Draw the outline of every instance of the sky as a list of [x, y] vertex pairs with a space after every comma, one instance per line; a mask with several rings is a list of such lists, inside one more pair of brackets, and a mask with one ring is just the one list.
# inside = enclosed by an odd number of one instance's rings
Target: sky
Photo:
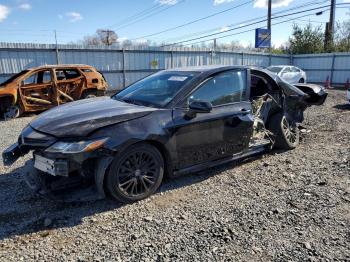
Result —
[[[183, 44], [189, 44], [200, 41], [261, 27], [266, 27], [266, 21], [249, 26], [247, 20], [267, 17], [267, 0], [133, 0], [101, 0], [97, 1], [87, 0], [0, 0], [0, 42], [54, 43], [54, 29], [57, 33], [57, 39], [59, 43], [66, 43], [79, 41], [87, 35], [92, 35], [98, 29], [108, 29], [116, 31], [121, 41], [127, 39], [142, 42], [148, 40], [160, 43], [173, 43], [198, 37], [207, 34], [216, 34], [214, 36], [186, 42]], [[277, 18], [272, 21], [272, 43], [277, 46], [283, 44], [291, 34], [293, 23], [305, 25], [309, 22], [316, 26], [325, 26], [325, 22], [329, 19], [329, 10], [316, 17], [315, 12], [327, 9], [323, 8], [313, 11]], [[331, 1], [319, 0], [273, 0], [273, 13], [284, 12], [278, 16], [326, 5]], [[231, 41], [238, 41], [245, 46], [250, 44], [254, 45], [255, 31], [243, 33], [218, 39], [218, 43], [227, 43]], [[339, 5], [336, 11], [336, 21], [342, 21], [349, 18], [350, 0], [337, 0], [338, 4], [349, 3], [349, 5]], [[212, 17], [172, 30], [159, 34], [153, 34], [211, 15]], [[302, 5], [308, 6], [290, 11], [287, 10]], [[308, 16], [295, 20], [290, 20], [303, 15]], [[275, 25], [273, 25], [287, 20], [291, 21]]]

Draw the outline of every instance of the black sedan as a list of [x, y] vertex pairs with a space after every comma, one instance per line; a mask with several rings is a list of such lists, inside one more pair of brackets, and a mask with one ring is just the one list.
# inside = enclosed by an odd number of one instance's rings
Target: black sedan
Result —
[[95, 195], [102, 199], [108, 193], [120, 202], [131, 202], [143, 199], [154, 193], [160, 186], [165, 176], [172, 177], [182, 174], [194, 172], [217, 165], [261, 153], [273, 148], [294, 149], [299, 143], [298, 124], [303, 121], [303, 112], [308, 106], [324, 104], [327, 94], [321, 86], [302, 84], [293, 86], [268, 71], [259, 68], [239, 66], [212, 66], [208, 67], [184, 68], [160, 71], [141, 80], [112, 96], [78, 101], [54, 108], [42, 114], [29, 124], [20, 134], [18, 142], [3, 152], [4, 165], [11, 165], [20, 157], [32, 151], [33, 159], [26, 164], [26, 181], [35, 192], [54, 197], [68, 199], [74, 196], [77, 189], [94, 189]]

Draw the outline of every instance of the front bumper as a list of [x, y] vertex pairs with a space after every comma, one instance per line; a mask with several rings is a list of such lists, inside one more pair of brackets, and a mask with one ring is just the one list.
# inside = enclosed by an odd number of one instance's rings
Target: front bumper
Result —
[[16, 143], [10, 146], [10, 147], [3, 151], [2, 155], [3, 161], [4, 166], [11, 166], [14, 162], [18, 161], [16, 160], [23, 155], [18, 145], [18, 143]]
[[107, 159], [100, 159], [98, 163], [94, 176], [91, 179], [87, 180], [81, 177], [75, 176], [71, 177], [53, 176], [47, 173], [42, 172], [34, 167], [34, 161], [32, 160], [27, 161], [23, 169], [22, 173], [24, 180], [28, 186], [34, 193], [51, 200], [66, 202], [80, 202], [100, 200], [105, 198], [105, 194], [103, 184], [103, 178], [110, 161], [104, 161]]

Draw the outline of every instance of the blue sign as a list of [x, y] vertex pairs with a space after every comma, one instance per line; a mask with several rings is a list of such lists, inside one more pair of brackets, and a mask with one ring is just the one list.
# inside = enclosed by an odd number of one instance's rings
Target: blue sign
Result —
[[268, 29], [257, 28], [255, 32], [255, 48], [270, 48], [271, 46], [271, 31]]

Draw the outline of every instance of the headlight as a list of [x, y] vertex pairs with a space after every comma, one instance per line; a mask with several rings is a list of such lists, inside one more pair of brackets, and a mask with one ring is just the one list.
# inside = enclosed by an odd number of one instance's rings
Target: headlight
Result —
[[103, 139], [90, 140], [75, 142], [70, 143], [68, 142], [57, 142], [45, 150], [46, 152], [59, 153], [70, 153], [68, 154], [77, 153], [90, 152], [94, 151], [99, 148], [100, 148], [105, 144], [108, 139], [109, 138], [101, 138]]

